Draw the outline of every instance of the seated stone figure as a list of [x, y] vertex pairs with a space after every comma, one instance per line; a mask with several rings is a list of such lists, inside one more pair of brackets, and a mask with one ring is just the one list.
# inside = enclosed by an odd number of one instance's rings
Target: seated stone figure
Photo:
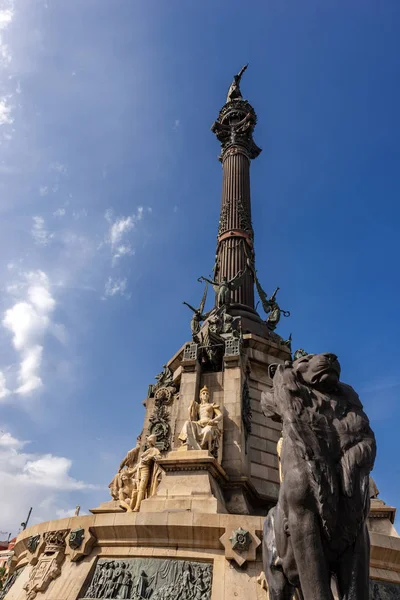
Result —
[[207, 386], [204, 386], [200, 392], [200, 402], [193, 400], [189, 408], [189, 420], [185, 422], [181, 432], [179, 438], [189, 450], [208, 450], [213, 456], [217, 457], [220, 442], [222, 421], [223, 415], [218, 405], [210, 402], [210, 394]]
[[119, 476], [120, 481], [118, 493], [119, 495], [119, 503], [121, 507], [126, 509], [129, 513], [133, 510], [136, 505], [137, 495], [137, 482], [135, 477], [133, 473], [128, 473], [126, 469]]
[[268, 514], [264, 526], [263, 559], [270, 600], [289, 600], [296, 590], [296, 598], [307, 600], [333, 600], [331, 589], [331, 576], [336, 579], [339, 600], [366, 600], [369, 596], [369, 537], [366, 521], [370, 507], [369, 475], [374, 463], [376, 448], [375, 438], [358, 396], [351, 387], [340, 382], [340, 366], [335, 354], [301, 355], [295, 362], [270, 366], [270, 374], [273, 379], [273, 390], [262, 393], [261, 404], [265, 415], [282, 422], [282, 440], [280, 444], [281, 482], [278, 503]]

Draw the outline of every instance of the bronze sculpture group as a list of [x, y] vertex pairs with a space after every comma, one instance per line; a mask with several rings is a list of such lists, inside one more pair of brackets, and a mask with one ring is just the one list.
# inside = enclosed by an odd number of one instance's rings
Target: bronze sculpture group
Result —
[[[282, 315], [285, 317], [290, 317], [290, 312], [282, 309], [279, 305], [276, 298], [278, 292], [280, 288], [278, 286], [269, 299], [258, 279], [257, 274], [252, 264], [248, 264], [246, 267], [229, 280], [225, 276], [221, 276], [220, 280], [207, 278], [203, 276], [197, 278], [199, 282], [206, 282], [206, 287], [199, 308], [195, 308], [187, 302], [182, 302], [194, 313], [191, 322], [192, 341], [198, 342], [202, 322], [208, 319], [212, 313], [218, 314], [218, 309], [228, 309], [231, 303], [232, 292], [239, 288], [242, 283], [247, 272], [251, 271], [265, 313], [268, 315], [265, 322], [269, 331], [275, 331]], [[204, 313], [204, 309], [207, 296], [207, 284], [212, 285], [216, 295], [216, 311], [211, 311]]]

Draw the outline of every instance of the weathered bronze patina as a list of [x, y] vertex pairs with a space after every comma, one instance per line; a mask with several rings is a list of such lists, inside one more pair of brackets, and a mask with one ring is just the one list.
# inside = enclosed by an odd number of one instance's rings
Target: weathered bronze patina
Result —
[[340, 366], [336, 355], [327, 353], [300, 357], [293, 363], [288, 361], [273, 368], [273, 390], [262, 394], [262, 407], [266, 416], [282, 421], [283, 432], [280, 453], [282, 477], [278, 503], [269, 513], [264, 525], [263, 559], [270, 600], [288, 600], [297, 589], [298, 598], [306, 600], [332, 600], [331, 583], [332, 574], [336, 578], [340, 600], [367, 600], [369, 593], [369, 537], [366, 521], [370, 508], [369, 475], [374, 463], [376, 451], [375, 437], [357, 393], [349, 386], [340, 382]]

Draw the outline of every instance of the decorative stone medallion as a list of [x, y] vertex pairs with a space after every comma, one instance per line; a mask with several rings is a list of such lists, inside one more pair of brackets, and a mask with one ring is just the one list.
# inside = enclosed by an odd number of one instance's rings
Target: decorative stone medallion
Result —
[[[261, 541], [256, 534], [254, 528], [249, 531], [240, 527], [234, 531], [225, 529], [225, 533], [220, 537], [220, 541], [225, 550], [225, 558], [228, 560], [233, 560], [241, 567], [246, 561], [256, 561], [256, 555], [257, 549], [260, 545]], [[229, 531], [230, 531], [232, 532], [231, 537]]]
[[232, 532], [232, 536], [230, 540], [232, 544], [232, 549], [238, 552], [244, 552], [248, 550], [250, 546], [251, 542], [251, 537], [249, 531], [242, 528], [240, 528]]
[[165, 406], [172, 404], [173, 398], [173, 394], [176, 390], [175, 387], [170, 386], [168, 387], [163, 386], [165, 387], [161, 387], [157, 390], [156, 391], [154, 395], [156, 405], [167, 405]]
[[34, 536], [32, 536], [28, 539], [27, 546], [28, 550], [32, 553], [34, 553], [36, 550], [40, 540], [40, 534]]
[[69, 545], [73, 550], [77, 550], [82, 544], [84, 538], [84, 534], [85, 532], [83, 528], [80, 528], [73, 530], [70, 532], [69, 539]]

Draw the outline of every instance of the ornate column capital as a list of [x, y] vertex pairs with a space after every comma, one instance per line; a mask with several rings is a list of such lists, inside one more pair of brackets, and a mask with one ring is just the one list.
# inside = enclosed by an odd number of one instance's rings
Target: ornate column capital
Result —
[[229, 155], [241, 153], [245, 155], [250, 160], [255, 158], [260, 154], [261, 150], [256, 144], [253, 139], [253, 132], [257, 121], [257, 117], [253, 108], [247, 100], [237, 99], [226, 103], [221, 109], [217, 119], [213, 124], [211, 129], [221, 144], [221, 154], [220, 159], [222, 163]]

